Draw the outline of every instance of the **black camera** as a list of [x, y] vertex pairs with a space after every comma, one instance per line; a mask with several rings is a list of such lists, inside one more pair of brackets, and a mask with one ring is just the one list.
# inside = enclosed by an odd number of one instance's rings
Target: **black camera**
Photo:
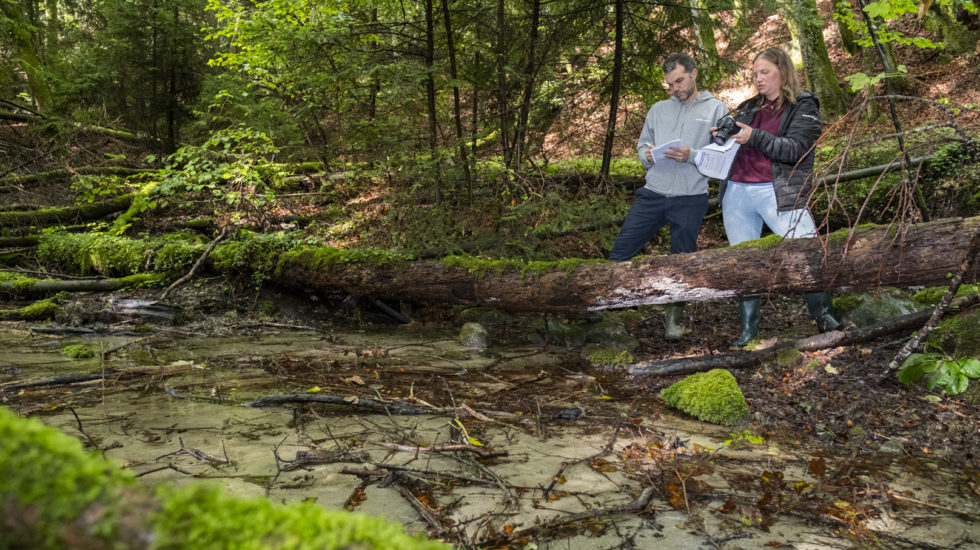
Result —
[[715, 125], [717, 129], [716, 133], [712, 139], [712, 142], [718, 145], [724, 145], [731, 136], [738, 133], [740, 129], [737, 125], [732, 115], [726, 115], [718, 120]]

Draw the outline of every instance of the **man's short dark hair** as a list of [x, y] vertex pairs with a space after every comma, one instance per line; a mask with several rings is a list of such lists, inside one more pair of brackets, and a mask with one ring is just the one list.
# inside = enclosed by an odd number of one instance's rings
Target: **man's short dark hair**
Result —
[[666, 58], [662, 66], [664, 76], [674, 70], [679, 65], [683, 67], [685, 71], [689, 73], [696, 69], [696, 62], [692, 57], [684, 53], [675, 53]]

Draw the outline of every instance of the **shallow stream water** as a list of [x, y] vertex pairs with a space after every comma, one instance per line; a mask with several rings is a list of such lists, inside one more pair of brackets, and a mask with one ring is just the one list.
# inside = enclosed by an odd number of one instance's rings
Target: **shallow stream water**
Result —
[[[149, 484], [219, 483], [236, 495], [286, 501], [312, 499], [330, 509], [346, 508], [405, 524], [407, 531], [432, 533], [464, 547], [583, 548], [980, 548], [980, 498], [960, 473], [901, 455], [835, 454], [796, 434], [755, 445], [730, 434], [745, 430], [708, 425], [660, 408], [656, 399], [627, 398], [604, 384], [601, 374], [584, 370], [574, 351], [529, 345], [479, 351], [461, 347], [454, 334], [437, 330], [320, 332], [269, 327], [244, 335], [197, 337], [176, 331], [117, 335], [47, 335], [9, 328], [0, 331], [0, 403], [81, 439]], [[259, 408], [245, 405], [261, 397], [286, 394], [341, 395], [348, 404], [325, 406], [293, 403]], [[433, 414], [395, 415], [357, 407], [359, 401], [397, 398], [420, 409], [439, 407]], [[462, 440], [506, 454], [478, 461], [472, 452], [424, 452], [429, 448], [458, 442]], [[87, 344], [98, 354], [87, 360], [65, 359], [59, 352], [67, 344]], [[642, 513], [608, 513], [635, 500], [647, 487], [654, 490]], [[38, 383], [81, 371], [100, 375], [89, 381], [43, 385]], [[461, 434], [447, 410], [457, 410], [467, 432]], [[526, 531], [551, 521], [552, 529]]]

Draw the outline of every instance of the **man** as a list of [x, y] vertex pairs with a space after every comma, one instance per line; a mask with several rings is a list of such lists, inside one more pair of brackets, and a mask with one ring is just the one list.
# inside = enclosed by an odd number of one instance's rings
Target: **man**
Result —
[[[639, 158], [647, 170], [644, 187], [640, 188], [608, 258], [614, 261], [626, 261], [639, 253], [664, 225], [670, 224], [671, 254], [695, 252], [701, 224], [708, 207], [708, 178], [700, 174], [695, 165], [696, 150], [710, 143], [710, 130], [719, 118], [729, 113], [726, 105], [708, 92], [698, 92], [696, 85], [697, 70], [695, 61], [687, 54], [678, 53], [667, 57], [662, 67], [670, 98], [656, 103], [648, 112], [637, 146]], [[666, 339], [678, 339], [684, 334], [681, 322], [684, 303], [668, 304], [665, 314]], [[675, 140], [680, 140], [680, 145], [669, 147], [658, 161], [653, 158], [653, 150]]]

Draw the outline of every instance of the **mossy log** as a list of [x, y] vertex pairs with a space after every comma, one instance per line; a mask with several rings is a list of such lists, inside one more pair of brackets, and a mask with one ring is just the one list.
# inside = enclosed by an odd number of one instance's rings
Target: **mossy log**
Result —
[[14, 227], [34, 225], [43, 225], [55, 223], [63, 224], [86, 220], [92, 220], [101, 218], [109, 214], [127, 210], [134, 199], [130, 193], [104, 201], [77, 206], [53, 208], [31, 211], [16, 211], [0, 212], [0, 227]]
[[17, 281], [0, 282], [0, 295], [6, 295], [20, 297], [53, 295], [59, 292], [105, 292], [156, 284], [164, 281], [166, 276], [158, 274], [138, 274], [125, 277], [115, 278], [64, 280], [41, 280], [25, 279]]
[[272, 278], [277, 284], [307, 292], [337, 287], [353, 295], [407, 300], [492, 306], [503, 310], [573, 312], [691, 301], [705, 301], [768, 293], [788, 294], [827, 290], [857, 291], [883, 286], [937, 285], [946, 282], [949, 273], [958, 271], [972, 239], [980, 230], [980, 217], [944, 219], [929, 223], [901, 227], [867, 226], [818, 238], [785, 240], [772, 245], [769, 239], [729, 248], [707, 250], [690, 254], [644, 257], [628, 262], [587, 261], [537, 262], [528, 264], [483, 262], [473, 259], [392, 263], [373, 266], [347, 259], [335, 259], [323, 249], [308, 249], [284, 254]]
[[91, 167], [81, 167], [71, 170], [59, 169], [35, 174], [6, 176], [0, 179], [0, 186], [20, 185], [41, 182], [56, 182], [68, 180], [76, 175], [119, 176], [128, 176], [142, 173], [155, 172], [155, 170], [116, 166], [93, 166]]
[[0, 237], [0, 248], [23, 247], [32, 247], [37, 245], [40, 238], [40, 235], [27, 235], [23, 236]]

